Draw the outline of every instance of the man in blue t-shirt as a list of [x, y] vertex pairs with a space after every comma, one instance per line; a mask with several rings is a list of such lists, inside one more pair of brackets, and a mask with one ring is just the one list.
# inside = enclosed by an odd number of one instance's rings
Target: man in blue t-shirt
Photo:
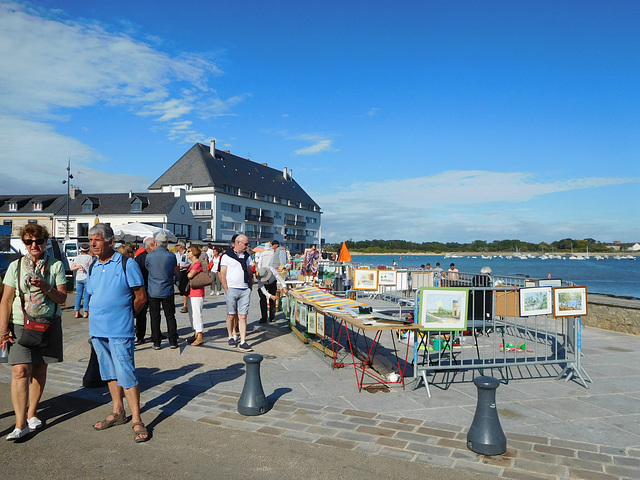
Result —
[[101, 378], [107, 382], [113, 403], [113, 410], [105, 419], [94, 424], [94, 429], [101, 430], [125, 423], [127, 418], [123, 401], [125, 396], [131, 410], [134, 441], [138, 443], [148, 440], [149, 436], [140, 416], [140, 391], [138, 381], [135, 375], [134, 350], [134, 311], [140, 310], [146, 302], [143, 277], [139, 267], [134, 261], [127, 262], [126, 269], [123, 263], [123, 256], [113, 249], [113, 231], [110, 226], [100, 223], [89, 229], [90, 246], [97, 259], [90, 269], [87, 281], [87, 291], [90, 295], [90, 304], [89, 331], [92, 344], [96, 352], [100, 368]]
[[161, 346], [161, 335], [160, 326], [161, 318], [160, 309], [161, 305], [165, 316], [169, 342], [172, 349], [178, 348], [178, 337], [175, 313], [174, 285], [173, 280], [177, 265], [176, 256], [167, 250], [168, 238], [165, 233], [159, 232], [155, 237], [157, 248], [148, 254], [145, 260], [145, 265], [148, 271], [148, 294], [151, 331], [154, 350], [159, 350]]

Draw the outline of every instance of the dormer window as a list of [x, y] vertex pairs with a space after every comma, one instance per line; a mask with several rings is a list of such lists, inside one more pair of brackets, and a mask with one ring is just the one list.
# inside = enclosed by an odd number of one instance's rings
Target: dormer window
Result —
[[142, 210], [142, 201], [138, 198], [137, 198], [133, 200], [131, 204], [131, 212], [141, 212]]
[[17, 211], [18, 207], [17, 203], [13, 202], [12, 201], [9, 205], [9, 211], [13, 211], [13, 212]]
[[86, 199], [82, 204], [82, 213], [91, 213], [93, 210], [94, 209], [94, 205], [92, 201], [88, 199]]
[[34, 202], [33, 205], [33, 210], [36, 211], [42, 211], [42, 203], [38, 202]]

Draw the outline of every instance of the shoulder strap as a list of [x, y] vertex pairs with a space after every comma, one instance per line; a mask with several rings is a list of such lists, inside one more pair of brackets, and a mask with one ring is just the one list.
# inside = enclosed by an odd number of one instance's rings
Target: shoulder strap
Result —
[[[123, 255], [122, 258], [122, 267], [125, 275], [126, 277], [126, 266], [127, 262], [129, 259], [129, 257]], [[88, 273], [89, 277], [92, 273], [93, 267], [97, 260], [97, 257], [94, 257], [94, 259], [91, 263], [89, 267]]]

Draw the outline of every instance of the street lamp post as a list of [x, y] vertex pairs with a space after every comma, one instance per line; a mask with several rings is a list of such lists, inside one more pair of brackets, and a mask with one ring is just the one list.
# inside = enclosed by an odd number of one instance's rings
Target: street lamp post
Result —
[[70, 205], [70, 180], [73, 179], [73, 175], [70, 172], [70, 157], [69, 160], [67, 170], [67, 180], [63, 180], [62, 183], [67, 185], [66, 213], [66, 226], [65, 230], [66, 234], [65, 236], [65, 240], [70, 240], [70, 231], [69, 227], [70, 217], [70, 209], [69, 211]]

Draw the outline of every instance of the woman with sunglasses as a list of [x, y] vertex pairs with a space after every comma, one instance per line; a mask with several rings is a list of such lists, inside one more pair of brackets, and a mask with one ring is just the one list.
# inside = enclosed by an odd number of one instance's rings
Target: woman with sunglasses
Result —
[[[17, 440], [42, 426], [42, 421], [36, 416], [38, 404], [44, 389], [48, 364], [62, 361], [62, 346], [61, 305], [65, 303], [67, 294], [65, 272], [62, 262], [46, 254], [46, 246], [49, 234], [45, 227], [37, 224], [28, 224], [20, 230], [20, 235], [29, 253], [10, 264], [4, 279], [4, 289], [0, 305], [0, 348], [9, 348], [8, 362], [12, 367], [11, 395], [16, 419], [15, 429], [5, 439], [10, 440]], [[44, 319], [51, 324], [46, 333], [47, 339], [46, 347], [25, 347], [19, 343], [23, 333], [25, 313], [36, 320]]]

